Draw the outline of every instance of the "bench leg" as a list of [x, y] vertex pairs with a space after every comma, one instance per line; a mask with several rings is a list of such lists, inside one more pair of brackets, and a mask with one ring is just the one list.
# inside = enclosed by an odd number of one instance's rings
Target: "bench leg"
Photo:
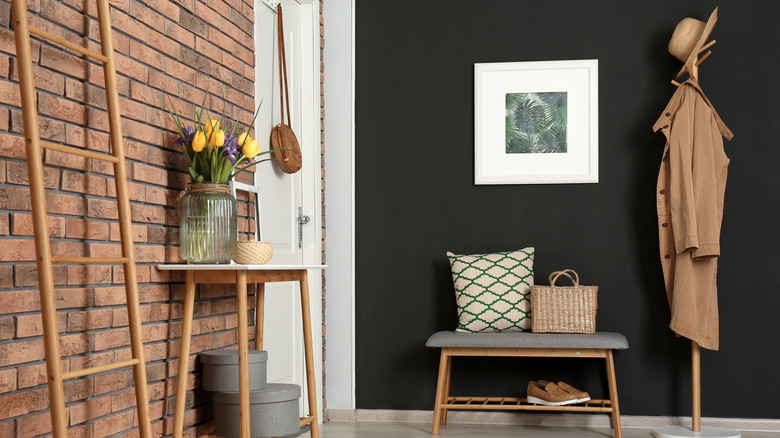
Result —
[[440, 423], [442, 420], [442, 403], [445, 392], [445, 383], [447, 376], [448, 363], [450, 359], [447, 348], [442, 348], [441, 350], [439, 370], [438, 374], [436, 395], [435, 402], [433, 419], [432, 432], [433, 435], [438, 435]]
[[619, 409], [618, 396], [616, 385], [615, 369], [614, 364], [613, 353], [611, 349], [608, 349], [606, 357], [607, 375], [610, 398], [612, 410], [612, 425], [615, 434], [615, 438], [622, 438], [622, 432]]
[[[447, 355], [447, 357], [446, 365], [444, 389], [443, 394], [441, 399], [443, 404], [447, 404], [450, 392], [451, 379], [452, 356]], [[448, 409], [443, 407], [442, 411], [440, 425], [446, 425], [447, 421]]]

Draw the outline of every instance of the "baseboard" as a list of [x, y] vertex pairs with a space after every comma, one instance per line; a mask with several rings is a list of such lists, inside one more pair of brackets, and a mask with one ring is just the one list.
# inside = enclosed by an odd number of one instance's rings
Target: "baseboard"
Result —
[[[610, 427], [610, 417], [606, 414], [573, 414], [532, 412], [488, 412], [457, 410], [450, 410], [448, 414], [448, 424], [484, 424], [507, 425], [584, 427]], [[329, 422], [346, 423], [432, 423], [433, 411], [346, 409], [328, 409], [327, 416]], [[759, 431], [776, 432], [780, 431], [780, 420], [776, 419], [709, 418], [702, 418], [702, 425], [733, 429], [743, 431]], [[691, 425], [691, 417], [649, 416], [631, 416], [621, 415], [621, 424], [623, 428], [652, 428], [665, 425]]]

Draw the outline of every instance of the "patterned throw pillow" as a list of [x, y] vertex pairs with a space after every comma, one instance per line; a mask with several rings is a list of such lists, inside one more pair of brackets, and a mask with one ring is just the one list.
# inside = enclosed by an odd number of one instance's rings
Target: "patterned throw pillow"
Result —
[[530, 288], [533, 284], [534, 247], [529, 247], [518, 251], [479, 255], [457, 255], [447, 252], [451, 267], [457, 302], [459, 322], [457, 332], [475, 332], [531, 331], [531, 321]]

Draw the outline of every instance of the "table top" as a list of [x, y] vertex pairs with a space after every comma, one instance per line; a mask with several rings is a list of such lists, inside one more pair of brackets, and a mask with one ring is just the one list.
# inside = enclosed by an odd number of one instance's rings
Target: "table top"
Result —
[[196, 270], [200, 271], [209, 270], [217, 271], [232, 270], [262, 271], [263, 270], [294, 270], [325, 269], [328, 265], [276, 265], [272, 264], [254, 265], [232, 264], [161, 264], [156, 267], [161, 270], [181, 271]]

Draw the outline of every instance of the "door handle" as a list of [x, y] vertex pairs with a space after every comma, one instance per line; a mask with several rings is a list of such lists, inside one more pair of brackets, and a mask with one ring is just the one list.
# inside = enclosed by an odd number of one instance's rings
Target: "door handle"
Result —
[[299, 250], [303, 245], [303, 225], [310, 223], [310, 217], [302, 214], [302, 207], [299, 206], [298, 211], [298, 233], [299, 235], [298, 244]]

